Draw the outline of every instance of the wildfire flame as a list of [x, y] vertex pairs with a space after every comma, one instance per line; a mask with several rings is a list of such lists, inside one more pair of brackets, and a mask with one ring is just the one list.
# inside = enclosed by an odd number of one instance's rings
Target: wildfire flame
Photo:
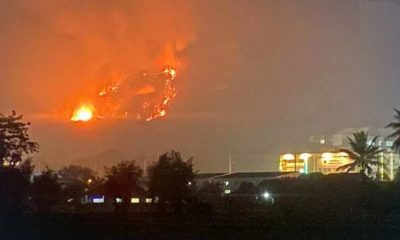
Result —
[[[122, 118], [128, 117], [129, 106], [123, 106], [128, 104], [127, 99], [139, 101], [134, 104], [141, 106], [137, 109], [132, 109], [134, 114], [131, 116], [136, 116], [136, 119], [144, 119], [150, 121], [163, 116], [167, 115], [167, 110], [171, 102], [176, 96], [177, 92], [173, 84], [176, 76], [176, 70], [172, 67], [165, 67], [162, 71], [154, 75], [146, 73], [142, 73], [138, 79], [128, 79], [118, 82], [114, 82], [104, 87], [97, 93], [97, 97], [91, 100], [91, 104], [82, 104], [73, 111], [72, 116], [69, 120], [76, 122], [87, 122], [93, 119]], [[143, 84], [138, 87], [138, 83]], [[157, 90], [155, 86], [159, 86]], [[128, 92], [132, 95], [127, 95]]]
[[113, 83], [103, 88], [104, 89], [100, 91], [99, 94], [100, 97], [106, 96], [113, 93], [117, 93], [119, 89], [120, 85], [120, 82], [115, 82], [117, 83]]
[[84, 104], [79, 107], [79, 108], [75, 110], [71, 118], [71, 121], [78, 122], [86, 122], [90, 121], [93, 117], [93, 107], [89, 105]]
[[161, 104], [159, 105], [155, 105], [152, 115], [146, 119], [146, 121], [150, 121], [159, 117], [162, 117], [166, 115], [167, 109], [171, 100], [173, 100], [176, 96], [176, 90], [172, 84], [174, 79], [175, 79], [176, 73], [175, 69], [174, 69], [170, 67], [166, 67], [162, 73], [168, 76], [166, 81], [163, 100]]

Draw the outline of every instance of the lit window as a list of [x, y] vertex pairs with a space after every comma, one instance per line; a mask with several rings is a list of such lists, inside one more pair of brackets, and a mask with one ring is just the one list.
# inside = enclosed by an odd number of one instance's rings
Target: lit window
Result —
[[282, 157], [283, 160], [294, 160], [295, 158], [296, 157], [292, 154], [284, 154]]
[[116, 203], [122, 203], [122, 198], [116, 198]]
[[93, 197], [92, 202], [95, 203], [104, 203], [104, 196], [100, 196], [102, 197]]
[[310, 153], [303, 153], [301, 154], [300, 155], [300, 159], [305, 160], [306, 160], [312, 156]]
[[324, 145], [326, 141], [324, 140], [326, 139], [320, 139], [320, 144], [323, 145]]
[[146, 198], [145, 201], [147, 203], [152, 203], [152, 198]]
[[322, 155], [322, 159], [325, 163], [325, 161], [329, 161], [332, 160], [333, 156], [333, 154], [328, 152], [324, 153]]
[[228, 189], [223, 192], [226, 194], [230, 194], [231, 192], [232, 191]]
[[348, 154], [345, 152], [340, 152], [339, 155], [341, 157], [348, 157]]
[[140, 199], [138, 198], [131, 198], [131, 203], [136, 204], [140, 202]]
[[305, 172], [304, 168], [300, 168], [299, 171], [299, 173], [304, 174]]

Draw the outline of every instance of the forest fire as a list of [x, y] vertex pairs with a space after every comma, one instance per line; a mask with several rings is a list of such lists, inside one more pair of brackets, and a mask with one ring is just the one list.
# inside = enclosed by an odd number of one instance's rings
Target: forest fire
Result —
[[111, 83], [99, 90], [91, 100], [91, 104], [82, 104], [72, 112], [71, 121], [76, 122], [87, 122], [94, 119], [102, 120], [107, 119], [127, 118], [129, 116], [134, 116], [136, 120], [141, 120], [150, 121], [166, 115], [171, 102], [176, 96], [177, 92], [173, 84], [176, 76], [176, 70], [172, 67], [167, 66], [160, 72], [153, 74], [143, 72], [136, 77], [127, 78], [120, 81]]
[[93, 117], [93, 106], [86, 104], [84, 104], [81, 106], [74, 112], [72, 118], [71, 116], [71, 121], [78, 122], [85, 122], [90, 121]]
[[170, 67], [166, 67], [163, 72], [167, 77], [164, 92], [164, 96], [162, 101], [160, 105], [155, 105], [154, 108], [153, 112], [150, 117], [147, 118], [146, 121], [150, 121], [157, 118], [165, 116], [167, 111], [166, 110], [170, 103], [170, 101], [174, 99], [176, 95], [176, 90], [173, 85], [172, 83], [175, 78], [176, 74], [176, 70]]

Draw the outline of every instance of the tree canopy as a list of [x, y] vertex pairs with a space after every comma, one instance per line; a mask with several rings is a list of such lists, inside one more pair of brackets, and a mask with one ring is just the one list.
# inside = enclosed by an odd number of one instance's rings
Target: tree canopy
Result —
[[151, 194], [159, 198], [159, 200], [162, 205], [169, 202], [169, 203], [173, 204], [175, 208], [180, 208], [182, 201], [188, 198], [190, 191], [188, 184], [194, 179], [193, 167], [191, 163], [191, 158], [187, 162], [183, 161], [181, 156], [179, 152], [171, 151], [170, 153], [166, 153], [160, 156], [159, 160], [154, 165], [150, 166], [148, 170], [149, 174], [149, 190]]
[[31, 161], [27, 160], [29, 161], [25, 161], [17, 167], [0, 167], [0, 213], [9, 212], [15, 212], [23, 210], [27, 207], [28, 193], [30, 185], [30, 178], [33, 170], [33, 166], [31, 165]]
[[60, 198], [61, 188], [57, 174], [52, 170], [47, 168], [39, 175], [33, 178], [33, 182], [31, 188], [31, 196], [33, 201], [36, 205], [40, 211], [49, 211], [57, 203]]
[[347, 172], [354, 171], [358, 166], [360, 173], [364, 176], [371, 176], [373, 170], [372, 166], [381, 166], [380, 162], [378, 161], [379, 155], [382, 151], [379, 146], [375, 146], [378, 137], [374, 137], [369, 143], [368, 138], [368, 132], [362, 131], [353, 133], [353, 139], [349, 137], [348, 139], [352, 150], [346, 149], [340, 149], [340, 151], [347, 153], [349, 157], [354, 162], [339, 167], [337, 170], [344, 170]]
[[64, 197], [68, 200], [72, 199], [75, 203], [79, 203], [79, 199], [84, 196], [86, 192], [89, 192], [89, 190], [96, 180], [96, 174], [92, 169], [75, 165], [70, 165], [60, 169], [58, 172], [60, 178], [60, 182], [63, 188]]
[[72, 184], [77, 182], [81, 182], [86, 183], [90, 180], [95, 177], [96, 173], [91, 169], [87, 167], [85, 167], [74, 165], [71, 165], [64, 167], [59, 170], [58, 173], [61, 179], [61, 182], [65, 184]]
[[28, 158], [28, 155], [37, 152], [39, 148], [38, 142], [31, 141], [28, 132], [29, 127], [30, 123], [22, 121], [23, 115], [17, 115], [14, 110], [10, 115], [6, 116], [0, 113], [0, 160], [2, 166], [15, 166], [20, 164], [24, 159], [24, 157]]
[[388, 138], [395, 138], [395, 140], [393, 144], [393, 150], [394, 148], [395, 152], [400, 153], [400, 110], [396, 109], [393, 110], [395, 110], [395, 114], [394, 117], [395, 121], [392, 122], [387, 125], [386, 128], [390, 128], [393, 129], [394, 132], [390, 135], [389, 134]]
[[137, 193], [143, 190], [139, 184], [142, 179], [143, 173], [142, 169], [136, 165], [136, 161], [124, 161], [115, 165], [110, 168], [106, 168], [106, 184], [105, 182], [106, 193], [114, 198], [118, 197], [123, 199], [124, 206], [128, 204], [133, 193]]

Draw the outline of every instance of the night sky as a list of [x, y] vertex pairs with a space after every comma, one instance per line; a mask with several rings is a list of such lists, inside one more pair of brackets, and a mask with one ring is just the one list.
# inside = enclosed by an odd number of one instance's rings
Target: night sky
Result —
[[[137, 160], [141, 166], [146, 158], [149, 163], [157, 159], [157, 154], [174, 149], [182, 152], [185, 157], [194, 156], [195, 169], [204, 172], [226, 171], [229, 148], [232, 153], [233, 171], [277, 171], [280, 152], [300, 151], [311, 135], [334, 132], [349, 127], [382, 127], [391, 120], [394, 107], [400, 107], [400, 1], [359, 1], [341, 0], [323, 1], [291, 0], [267, 1], [263, 0], [223, 1], [208, 0], [190, 1], [127, 1], [34, 0], [29, 1], [0, 1], [0, 112], [7, 113], [14, 110], [25, 115], [25, 120], [32, 122], [30, 135], [41, 144], [41, 152], [35, 156], [35, 163], [40, 168], [46, 164], [56, 168], [71, 163], [91, 166], [97, 170], [121, 160]], [[84, 123], [72, 123], [58, 112], [63, 106], [77, 102], [105, 82], [136, 74], [144, 69], [156, 69], [168, 46], [174, 46], [174, 53], [180, 62], [177, 68], [176, 88], [178, 93], [165, 117], [148, 122], [131, 119], [109, 119]]]

